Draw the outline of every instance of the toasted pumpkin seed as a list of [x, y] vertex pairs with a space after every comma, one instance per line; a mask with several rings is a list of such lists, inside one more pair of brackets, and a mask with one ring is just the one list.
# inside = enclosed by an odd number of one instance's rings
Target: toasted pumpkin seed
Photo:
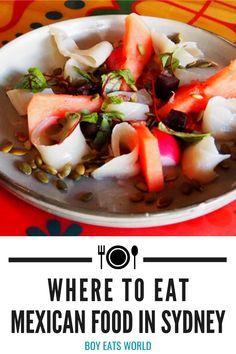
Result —
[[28, 137], [25, 133], [21, 132], [16, 132], [15, 135], [16, 139], [20, 142], [26, 142], [28, 139]]
[[37, 169], [37, 166], [34, 159], [30, 159], [27, 161], [31, 168], [32, 169], [34, 170]]
[[10, 152], [12, 152], [10, 153], [16, 156], [23, 156], [27, 154], [28, 152], [28, 151], [24, 149], [12, 148]]
[[176, 44], [180, 43], [181, 42], [183, 38], [181, 33], [175, 33], [172, 35], [168, 36], [168, 38]]
[[70, 165], [69, 163], [65, 165], [62, 170], [58, 173], [58, 177], [61, 179], [63, 179], [67, 177], [71, 173], [72, 169], [71, 163]]
[[75, 168], [76, 173], [80, 175], [84, 175], [85, 171], [85, 167], [84, 164], [80, 163], [81, 164], [78, 164]]
[[26, 175], [31, 175], [32, 173], [32, 169], [30, 165], [26, 162], [19, 162], [17, 166], [20, 171]]
[[57, 174], [57, 170], [52, 166], [45, 164], [44, 164], [40, 166], [40, 170], [41, 169], [47, 173], [52, 175], [56, 175]]
[[47, 175], [42, 171], [35, 171], [34, 175], [36, 179], [42, 183], [43, 183], [47, 184], [49, 181], [49, 179]]
[[56, 78], [49, 78], [51, 79], [47, 80], [47, 84], [50, 86], [54, 86], [58, 85], [58, 79]]
[[169, 206], [173, 201], [173, 198], [170, 196], [163, 196], [159, 198], [158, 197], [157, 203], [157, 207], [160, 208], [165, 208]]
[[39, 167], [43, 164], [43, 160], [42, 160], [41, 156], [37, 155], [35, 158], [35, 162], [37, 166], [38, 167]]
[[191, 194], [193, 190], [193, 186], [189, 183], [187, 182], [183, 182], [180, 187], [180, 191], [185, 195], [189, 195]]
[[204, 98], [202, 95], [198, 94], [190, 94], [190, 96], [194, 98], [195, 99], [196, 99], [200, 100]]
[[155, 202], [156, 202], [157, 198], [157, 193], [155, 192], [148, 192], [150, 193], [146, 193], [144, 197], [145, 201], [147, 204], [151, 204]]
[[130, 97], [130, 101], [135, 103], [138, 102], [138, 98], [136, 94], [135, 93]]
[[81, 194], [79, 199], [84, 202], [86, 202], [90, 201], [93, 197], [93, 193], [91, 192], [87, 192], [82, 194]]
[[72, 171], [71, 172], [69, 176], [69, 178], [70, 178], [75, 181], [77, 181], [81, 179], [81, 175], [79, 174], [74, 170]]
[[176, 170], [172, 170], [170, 171], [164, 176], [164, 180], [167, 182], [176, 181], [174, 180], [178, 179], [179, 175], [179, 172]]
[[144, 47], [141, 43], [137, 45], [139, 53], [142, 55], [140, 56], [144, 56], [145, 55], [145, 51]]
[[87, 169], [86, 167], [86, 172], [85, 170], [86, 174], [90, 174], [95, 171], [98, 167], [99, 166], [94, 165], [90, 165]]
[[68, 190], [68, 186], [67, 185], [63, 180], [59, 179], [56, 181], [56, 186], [59, 190], [66, 191]]
[[2, 146], [0, 149], [0, 151], [4, 153], [8, 153], [12, 150], [13, 146], [14, 145], [10, 142], [8, 142], [3, 145]]
[[144, 200], [144, 194], [141, 192], [136, 192], [131, 194], [129, 199], [131, 200], [129, 201], [136, 203], [140, 202]]
[[148, 191], [148, 187], [147, 186], [144, 182], [140, 181], [139, 181], [135, 183], [135, 188], [142, 192], [146, 192]]

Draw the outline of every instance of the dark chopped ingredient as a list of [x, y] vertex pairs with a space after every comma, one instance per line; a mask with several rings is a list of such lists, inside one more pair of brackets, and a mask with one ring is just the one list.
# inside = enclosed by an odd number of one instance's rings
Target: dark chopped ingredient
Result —
[[173, 75], [174, 74], [167, 71], [163, 71], [157, 78], [155, 85], [155, 89], [156, 95], [160, 98], [164, 100], [168, 100], [171, 96], [173, 93], [173, 92], [177, 90], [179, 85], [179, 79]]
[[75, 95], [93, 95], [97, 93], [101, 94], [101, 86], [99, 83], [91, 82], [87, 82], [83, 84], [80, 87], [71, 85], [68, 89], [69, 92], [68, 93]]
[[82, 132], [85, 137], [85, 138], [90, 139], [94, 139], [96, 136], [99, 129], [99, 125], [95, 123], [85, 122], [87, 121], [83, 121], [80, 123], [80, 127]]
[[183, 112], [175, 110], [172, 109], [168, 115], [164, 118], [162, 122], [168, 127], [178, 132], [184, 132], [186, 129], [187, 119], [187, 115]]

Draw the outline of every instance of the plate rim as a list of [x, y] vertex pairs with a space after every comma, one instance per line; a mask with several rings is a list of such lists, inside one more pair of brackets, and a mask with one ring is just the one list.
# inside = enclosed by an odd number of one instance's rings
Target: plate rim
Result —
[[[160, 210], [150, 213], [143, 212], [130, 214], [124, 213], [115, 213], [101, 210], [95, 214], [94, 211], [82, 208], [76, 209], [72, 208], [68, 205], [62, 207], [62, 203], [41, 194], [33, 191], [24, 186], [20, 185], [0, 171], [0, 185], [24, 201], [45, 211], [50, 212], [59, 216], [79, 222], [101, 226], [132, 228], [162, 226], [169, 225], [193, 219], [197, 217], [205, 215], [228, 204], [236, 199], [236, 186], [231, 190], [217, 197], [210, 198], [205, 201], [187, 206], [164, 211]], [[35, 35], [38, 33], [47, 31], [52, 26], [76, 22], [85, 22], [94, 19], [103, 20], [104, 18], [108, 19], [119, 18], [123, 19], [128, 15], [122, 14], [116, 14], [114, 15], [106, 15], [90, 16], [56, 22], [39, 28], [26, 33], [3, 46], [0, 50], [0, 54], [16, 43], [29, 36]], [[164, 22], [177, 23], [185, 27], [195, 28], [214, 37], [216, 37], [236, 49], [236, 44], [215, 33], [205, 29], [179, 21], [151, 16], [140, 16], [143, 18]], [[170, 214], [176, 216], [170, 219]], [[204, 209], [208, 209], [209, 206], [209, 211]], [[166, 221], [166, 216], [168, 221]]]

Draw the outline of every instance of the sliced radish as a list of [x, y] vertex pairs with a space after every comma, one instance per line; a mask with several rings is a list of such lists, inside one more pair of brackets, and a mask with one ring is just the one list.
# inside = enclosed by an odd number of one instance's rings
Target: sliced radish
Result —
[[174, 136], [171, 135], [167, 133], [161, 131], [157, 128], [153, 128], [152, 132], [157, 139], [157, 140], [159, 147], [161, 158], [161, 162], [163, 166], [175, 166], [179, 164], [180, 163], [181, 155], [181, 151], [178, 143]]

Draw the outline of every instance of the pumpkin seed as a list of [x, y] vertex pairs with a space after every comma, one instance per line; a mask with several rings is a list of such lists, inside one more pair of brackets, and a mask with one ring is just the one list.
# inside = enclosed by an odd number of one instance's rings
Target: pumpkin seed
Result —
[[56, 184], [56, 186], [59, 190], [66, 191], [68, 190], [68, 186], [67, 185], [63, 180], [59, 179], [57, 179]]
[[172, 35], [168, 36], [168, 38], [176, 44], [180, 43], [181, 42], [183, 38], [182, 39], [182, 34], [180, 33], [175, 33]]
[[57, 122], [60, 126], [64, 126], [67, 122], [67, 119], [65, 118], [59, 118], [57, 121]]
[[194, 98], [195, 99], [196, 99], [200, 100], [204, 98], [202, 95], [198, 94], [190, 94], [190, 96]]
[[147, 204], [151, 204], [155, 202], [156, 202], [157, 198], [157, 193], [155, 192], [148, 192], [150, 193], [146, 193], [144, 197], [145, 201]]
[[195, 61], [187, 65], [186, 68], [191, 68], [196, 67], [201, 68], [205, 68], [218, 66], [218, 64], [212, 61], [210, 61], [201, 59], [196, 61]]
[[170, 196], [164, 196], [160, 197], [157, 201], [157, 207], [160, 208], [165, 208], [169, 206], [173, 201], [173, 198]]
[[79, 199], [84, 202], [86, 202], [90, 201], [93, 197], [93, 193], [91, 192], [87, 192], [82, 194], [81, 194]]
[[27, 154], [28, 152], [28, 151], [24, 149], [12, 148], [10, 152], [12, 152], [10, 153], [16, 156], [23, 156]]
[[141, 44], [136, 45], [138, 46], [138, 50], [142, 57], [143, 56], [145, 55], [145, 50], [143, 45]]
[[230, 147], [226, 144], [221, 144], [220, 148], [220, 152], [223, 154], [230, 154], [231, 152]]
[[0, 149], [0, 151], [4, 153], [8, 153], [12, 150], [13, 146], [14, 145], [10, 142], [8, 142], [4, 144]]
[[142, 192], [136, 192], [130, 195], [130, 201], [136, 203], [140, 202], [144, 200], [144, 196]]
[[230, 168], [230, 162], [227, 158], [226, 160], [223, 160], [219, 165], [221, 168], [226, 170]]
[[43, 164], [43, 160], [42, 160], [41, 156], [37, 155], [35, 158], [35, 162], [37, 166], [38, 167], [39, 167]]
[[72, 180], [76, 181], [80, 180], [81, 176], [82, 175], [78, 174], [74, 169], [73, 172], [72, 170], [69, 176]]
[[16, 132], [15, 135], [16, 139], [20, 142], [24, 142], [23, 143], [27, 141], [28, 140], [28, 136], [22, 132]]
[[26, 162], [19, 162], [18, 166], [17, 166], [20, 171], [26, 175], [31, 175], [32, 173], [32, 169], [30, 165]]
[[135, 188], [142, 192], [146, 192], [148, 191], [148, 187], [147, 186], [144, 182], [140, 181], [139, 181], [135, 183]]
[[80, 163], [81, 164], [78, 164], [75, 168], [76, 173], [80, 175], [84, 175], [85, 171], [85, 167], [84, 164]]
[[47, 173], [52, 175], [56, 175], [57, 174], [57, 170], [52, 166], [45, 164], [44, 164], [40, 166], [40, 170], [41, 169]]
[[172, 170], [168, 172], [164, 177], [165, 182], [169, 182], [174, 181], [177, 179], [178, 179], [179, 175], [179, 172], [175, 170]]
[[47, 175], [42, 171], [35, 171], [34, 175], [36, 179], [42, 183], [43, 183], [47, 184], [49, 181], [49, 179]]
[[31, 168], [32, 169], [34, 170], [37, 169], [37, 166], [34, 159], [30, 159], [27, 161]]
[[62, 170], [58, 173], [58, 177], [61, 179], [63, 179], [68, 176], [69, 176], [70, 172], [71, 174], [72, 168], [71, 163], [70, 165], [69, 163], [65, 165]]
[[187, 182], [183, 182], [180, 187], [180, 191], [185, 195], [189, 195], [191, 194], [193, 190], [193, 186], [189, 183]]

